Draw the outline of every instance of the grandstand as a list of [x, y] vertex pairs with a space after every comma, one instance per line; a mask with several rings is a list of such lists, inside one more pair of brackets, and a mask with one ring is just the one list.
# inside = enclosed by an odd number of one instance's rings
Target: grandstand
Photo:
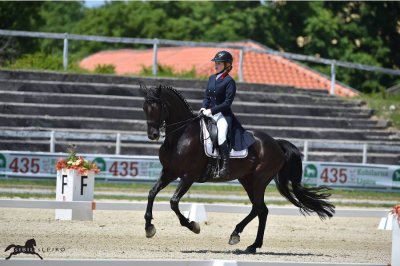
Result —
[[[157, 155], [161, 142], [152, 142], [147, 139], [145, 118], [142, 109], [143, 99], [139, 91], [139, 81], [145, 82], [148, 86], [161, 84], [174, 86], [186, 97], [193, 110], [199, 110], [206, 81], [158, 78], [143, 78], [107, 75], [71, 74], [51, 72], [17, 71], [0, 70], [0, 129], [0, 150], [29, 151], [51, 151], [50, 138], [54, 139], [54, 152], [65, 152], [69, 145], [76, 144], [78, 152], [88, 153]], [[246, 129], [253, 130], [261, 130], [275, 137], [288, 139], [302, 149], [307, 140], [308, 151], [307, 159], [311, 161], [362, 162], [363, 148], [367, 147], [367, 163], [399, 164], [400, 136], [399, 132], [389, 128], [390, 122], [377, 119], [373, 116], [373, 110], [367, 108], [364, 101], [339, 98], [328, 94], [326, 90], [305, 90], [292, 87], [242, 83], [238, 83], [238, 90], [233, 108], [235, 113]]]

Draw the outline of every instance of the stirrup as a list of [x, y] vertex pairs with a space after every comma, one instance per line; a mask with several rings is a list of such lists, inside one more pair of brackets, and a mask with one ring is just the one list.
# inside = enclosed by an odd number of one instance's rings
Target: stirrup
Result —
[[220, 173], [221, 171], [218, 172], [219, 178], [224, 179], [230, 176], [228, 175], [230, 174], [228, 169], [227, 168], [225, 175], [220, 175]]

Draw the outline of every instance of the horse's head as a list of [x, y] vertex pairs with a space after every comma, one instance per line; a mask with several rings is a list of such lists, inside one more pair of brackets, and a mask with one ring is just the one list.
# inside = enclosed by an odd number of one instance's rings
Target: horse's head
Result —
[[26, 241], [25, 246], [26, 247], [32, 247], [36, 246], [36, 243], [35, 239], [30, 239]]
[[145, 100], [143, 105], [143, 109], [146, 116], [147, 126], [147, 135], [150, 140], [158, 140], [160, 136], [160, 128], [165, 120], [164, 111], [164, 105], [161, 99], [161, 87], [152, 88], [148, 88], [141, 82], [140, 87], [142, 92], [145, 96]]

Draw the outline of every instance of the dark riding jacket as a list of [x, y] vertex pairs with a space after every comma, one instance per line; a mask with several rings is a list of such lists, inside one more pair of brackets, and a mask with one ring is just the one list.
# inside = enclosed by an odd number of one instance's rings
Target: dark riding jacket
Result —
[[227, 121], [229, 130], [228, 133], [228, 139], [232, 148], [237, 151], [245, 149], [252, 145], [255, 140], [252, 134], [251, 134], [244, 129], [231, 110], [231, 106], [235, 97], [236, 91], [236, 83], [230, 75], [224, 73], [216, 81], [216, 75], [211, 75], [209, 78], [207, 87], [205, 91], [202, 107], [207, 109], [211, 109], [212, 114], [214, 115], [220, 112], [222, 113]]

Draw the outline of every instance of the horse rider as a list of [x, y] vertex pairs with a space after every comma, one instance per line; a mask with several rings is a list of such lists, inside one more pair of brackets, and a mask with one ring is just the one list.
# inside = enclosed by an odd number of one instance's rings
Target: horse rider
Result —
[[234, 80], [228, 73], [232, 70], [233, 56], [227, 51], [221, 51], [216, 54], [212, 60], [215, 64], [215, 68], [216, 74], [210, 76], [209, 78], [207, 87], [205, 91], [202, 106], [199, 112], [206, 116], [211, 118], [216, 122], [218, 130], [218, 140], [219, 150], [222, 160], [222, 166], [219, 173], [219, 178], [227, 178], [229, 175], [229, 154], [231, 149], [238, 151], [246, 149], [255, 142], [254, 136], [244, 129], [236, 118], [231, 109], [231, 106], [234, 100], [236, 92], [236, 84]]

